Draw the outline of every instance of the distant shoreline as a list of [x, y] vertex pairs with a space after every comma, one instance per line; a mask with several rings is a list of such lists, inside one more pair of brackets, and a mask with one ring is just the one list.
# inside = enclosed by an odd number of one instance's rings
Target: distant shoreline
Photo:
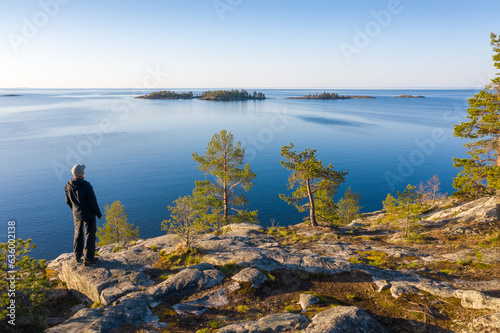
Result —
[[397, 96], [393, 96], [393, 98], [423, 98], [426, 96], [416, 95], [401, 95]]
[[314, 100], [312, 99], [319, 100], [332, 100], [351, 99], [374, 99], [377, 97], [369, 96], [361, 96], [356, 95], [352, 96], [343, 96], [336, 98], [318, 98], [305, 96], [299, 97], [287, 97], [284, 99], [301, 99]]

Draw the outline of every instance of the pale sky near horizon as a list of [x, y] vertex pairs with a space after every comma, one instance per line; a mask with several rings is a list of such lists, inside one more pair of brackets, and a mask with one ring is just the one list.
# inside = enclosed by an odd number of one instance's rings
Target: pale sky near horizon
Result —
[[252, 88], [455, 88], [482, 87], [494, 72], [489, 35], [493, 32], [500, 34], [500, 0], [469, 1], [457, 0], [372, 0], [356, 1], [236, 0], [144, 1], [2, 0], [0, 6], [0, 89], [21, 87], [38, 88]]

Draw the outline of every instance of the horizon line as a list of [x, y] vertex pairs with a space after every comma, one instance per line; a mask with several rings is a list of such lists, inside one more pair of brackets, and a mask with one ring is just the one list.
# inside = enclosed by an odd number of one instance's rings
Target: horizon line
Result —
[[243, 87], [193, 87], [189, 88], [185, 87], [160, 87], [154, 88], [132, 87], [59, 87], [16, 87], [0, 88], [0, 90], [15, 89], [58, 89], [62, 90], [67, 89], [97, 89], [102, 90], [106, 89], [113, 90], [167, 90], [171, 89], [186, 90], [219, 89], [242, 89], [246, 90], [257, 89], [289, 89], [302, 90], [307, 89], [330, 90], [466, 90], [481, 89], [484, 87], [341, 87], [269, 87]]

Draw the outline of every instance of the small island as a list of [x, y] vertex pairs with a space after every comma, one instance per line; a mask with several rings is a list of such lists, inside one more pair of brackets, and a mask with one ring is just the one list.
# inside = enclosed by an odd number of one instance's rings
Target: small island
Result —
[[418, 95], [401, 95], [397, 96], [393, 96], [393, 98], [424, 98], [424, 96]]
[[266, 99], [265, 94], [255, 91], [251, 94], [246, 91], [247, 90], [242, 89], [241, 91], [232, 89], [233, 90], [225, 90], [209, 91], [203, 92], [201, 97], [199, 98], [200, 100], [223, 101], [231, 101], [252, 100], [259, 100]]
[[173, 91], [163, 91], [153, 92], [149, 94], [135, 97], [138, 99], [160, 99], [165, 100], [188, 99], [194, 99], [216, 101], [231, 101], [254, 100], [258, 100], [267, 99], [264, 93], [254, 91], [250, 93], [243, 89], [241, 91], [232, 89], [233, 90], [228, 90], [206, 91], [199, 95], [194, 95], [193, 92], [181, 93], [177, 93]]
[[201, 96], [196, 96], [191, 92], [185, 93], [177, 93], [173, 91], [160, 91], [156, 92], [153, 92], [149, 94], [135, 97], [141, 99], [166, 99], [170, 100], [179, 99], [189, 99], [198, 98]]
[[2, 97], [18, 97], [23, 95], [11, 94], [5, 94], [7, 95], [2, 95]]
[[319, 93], [306, 95], [301, 97], [288, 97], [285, 99], [313, 99], [328, 100], [349, 99], [373, 99], [376, 97], [366, 96], [348, 96], [340, 95], [337, 93], [332, 93], [322, 92], [324, 93]]

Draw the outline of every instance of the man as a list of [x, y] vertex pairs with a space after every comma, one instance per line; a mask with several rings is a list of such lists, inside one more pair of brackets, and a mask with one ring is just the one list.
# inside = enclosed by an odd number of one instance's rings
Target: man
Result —
[[95, 253], [96, 215], [100, 220], [102, 217], [93, 188], [90, 183], [84, 180], [84, 173], [85, 165], [79, 164], [74, 166], [71, 171], [74, 177], [65, 185], [66, 202], [73, 212], [75, 228], [74, 239], [74, 254], [76, 262], [80, 263], [83, 253], [83, 227], [85, 227], [85, 250], [84, 265], [87, 266], [94, 264], [98, 259], [94, 257]]

